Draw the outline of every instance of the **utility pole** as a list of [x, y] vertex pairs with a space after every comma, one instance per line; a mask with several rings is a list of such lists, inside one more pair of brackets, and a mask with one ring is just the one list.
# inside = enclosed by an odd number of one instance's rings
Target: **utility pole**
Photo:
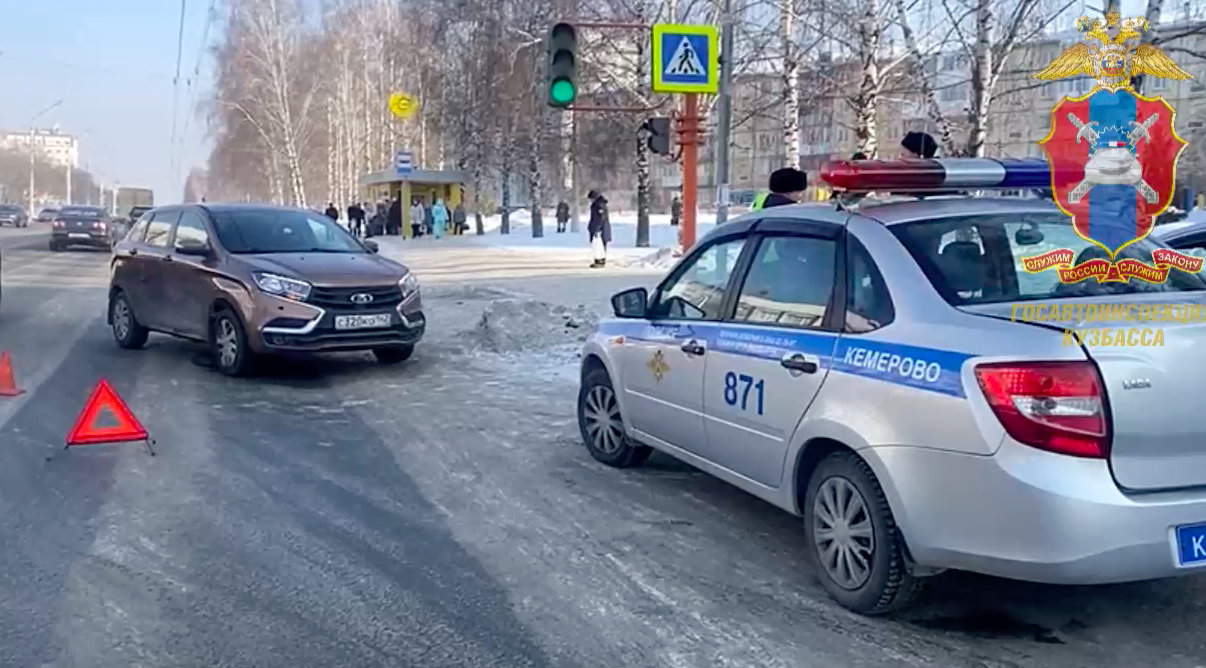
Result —
[[32, 212], [36, 210], [35, 199], [35, 163], [36, 155], [34, 142], [36, 133], [36, 122], [40, 117], [61, 105], [64, 100], [60, 99], [37, 113], [30, 120], [30, 129], [28, 150], [30, 154], [29, 171], [29, 188], [28, 199], [29, 205], [28, 210]]
[[29, 153], [29, 187], [28, 198], [29, 202], [28, 211], [35, 211], [35, 156], [36, 156], [34, 143], [35, 135], [35, 127], [31, 124], [28, 147]]
[[717, 140], [717, 163], [715, 173], [717, 200], [716, 223], [720, 224], [726, 222], [730, 200], [730, 146], [731, 140], [734, 43], [732, 12], [732, 0], [724, 0], [721, 33], [721, 68], [718, 129]]
[[570, 186], [567, 193], [571, 199], [570, 204], [571, 215], [570, 224], [570, 231], [575, 234], [580, 232], [581, 206], [581, 193], [582, 186], [580, 166], [581, 155], [578, 150], [578, 116], [576, 112], [569, 111], [571, 127], [570, 132]]
[[66, 166], [66, 191], [65, 204], [69, 205], [72, 204], [72, 173], [73, 169], [69, 161]]
[[678, 118], [679, 143], [682, 148], [683, 181], [683, 215], [680, 235], [683, 253], [689, 251], [696, 241], [696, 232], [698, 180], [698, 150], [700, 141], [699, 130], [699, 94], [689, 93], [684, 95], [683, 113]]

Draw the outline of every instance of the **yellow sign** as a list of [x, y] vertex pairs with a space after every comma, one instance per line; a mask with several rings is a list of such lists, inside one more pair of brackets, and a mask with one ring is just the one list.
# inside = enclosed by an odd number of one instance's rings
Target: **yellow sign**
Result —
[[393, 93], [389, 99], [389, 106], [391, 111], [397, 118], [405, 120], [413, 117], [418, 110], [419, 106], [418, 97], [403, 93]]
[[670, 369], [664, 359], [663, 352], [659, 349], [654, 354], [647, 364], [647, 366], [651, 371], [655, 379], [659, 383]]
[[1092, 347], [1112, 346], [1119, 347], [1151, 347], [1164, 345], [1164, 333], [1162, 328], [1088, 328], [1075, 330], [1069, 329], [1064, 329], [1063, 345], [1079, 347], [1083, 344]]
[[652, 26], [652, 91], [660, 93], [692, 93], [715, 94], [719, 91], [719, 33], [716, 25], [699, 25], [659, 23]]
[[[1011, 304], [1011, 321], [1042, 322], [1058, 326], [1067, 322], [1086, 323], [1097, 323], [1097, 325], [1072, 328], [1065, 325], [1063, 341], [1064, 346], [1080, 346], [1151, 347], [1164, 345], [1164, 333], [1162, 327], [1144, 326], [1135, 327], [1134, 323], [1200, 323], [1206, 321], [1206, 308], [1199, 304], [1181, 303], [1122, 304], [1116, 303], [1091, 304], [1043, 303]], [[1131, 326], [1119, 326], [1125, 323]]]

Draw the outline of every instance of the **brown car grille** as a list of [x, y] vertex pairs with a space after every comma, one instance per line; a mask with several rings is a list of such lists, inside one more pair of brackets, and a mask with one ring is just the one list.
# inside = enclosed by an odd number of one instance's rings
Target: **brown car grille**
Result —
[[[354, 311], [377, 311], [397, 305], [401, 300], [402, 296], [400, 288], [395, 286], [381, 286], [342, 288], [336, 288], [314, 287], [307, 301], [312, 304], [331, 310]], [[367, 295], [372, 298], [368, 302], [358, 303], [352, 299], [359, 295]]]

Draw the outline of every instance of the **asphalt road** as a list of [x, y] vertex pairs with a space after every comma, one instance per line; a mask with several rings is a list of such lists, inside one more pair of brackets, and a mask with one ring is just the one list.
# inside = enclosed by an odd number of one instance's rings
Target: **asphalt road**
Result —
[[[705, 667], [1124, 667], [1199, 668], [1206, 664], [1206, 579], [1091, 588], [1037, 586], [960, 574], [936, 577], [919, 605], [894, 619], [863, 619], [839, 609], [825, 596], [804, 561], [800, 523], [782, 512], [674, 461], [656, 456], [645, 469], [618, 472], [592, 462], [579, 443], [574, 416], [575, 378], [556, 355], [486, 353], [475, 348], [470, 330], [489, 300], [521, 293], [602, 307], [612, 290], [650, 277], [581, 270], [577, 259], [550, 268], [550, 259], [446, 243], [404, 252], [423, 280], [433, 330], [412, 361], [398, 367], [378, 367], [367, 354], [274, 363], [257, 378], [231, 381], [195, 362], [196, 347], [157, 336], [143, 352], [117, 350], [103, 322], [107, 254], [47, 252], [44, 231], [21, 235], [0, 229], [4, 259], [0, 346], [13, 354], [24, 397], [0, 400], [0, 666], [142, 666]], [[158, 442], [156, 458], [135, 444], [59, 449], [91, 387], [103, 376], [122, 394]]]

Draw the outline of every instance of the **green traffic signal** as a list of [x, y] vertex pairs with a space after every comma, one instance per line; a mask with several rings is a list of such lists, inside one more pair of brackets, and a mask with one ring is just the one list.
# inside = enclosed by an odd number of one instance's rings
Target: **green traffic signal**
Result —
[[577, 93], [576, 80], [577, 76], [576, 65], [576, 55], [577, 47], [576, 30], [571, 23], [559, 23], [551, 27], [548, 38], [548, 53], [549, 57], [548, 76], [548, 105], [558, 108], [567, 108], [575, 101]]
[[559, 79], [551, 82], [550, 93], [550, 99], [554, 105], [567, 105], [572, 104], [576, 96], [576, 89], [572, 81], [564, 79]]

